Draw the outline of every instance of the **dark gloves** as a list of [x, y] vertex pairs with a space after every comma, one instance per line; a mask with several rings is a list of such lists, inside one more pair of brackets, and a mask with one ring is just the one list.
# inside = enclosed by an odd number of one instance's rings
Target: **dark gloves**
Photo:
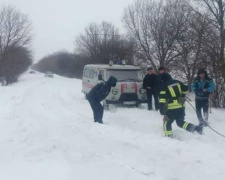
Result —
[[198, 95], [203, 95], [203, 90], [202, 89], [200, 90], [195, 90], [195, 94]]
[[200, 90], [197, 90], [196, 88], [195, 93], [200, 93], [204, 91]]
[[167, 110], [166, 104], [162, 103], [159, 103], [159, 107], [160, 113], [161, 115], [165, 115]]
[[186, 100], [186, 98], [184, 97], [179, 97], [178, 100], [179, 103], [184, 104]]

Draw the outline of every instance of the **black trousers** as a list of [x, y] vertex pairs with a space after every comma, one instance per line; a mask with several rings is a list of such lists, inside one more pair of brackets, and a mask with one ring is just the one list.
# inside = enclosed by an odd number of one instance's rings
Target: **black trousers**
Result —
[[[208, 99], [196, 99], [195, 101], [196, 107], [196, 111], [197, 117], [200, 123], [204, 122], [202, 121], [208, 122], [208, 114], [209, 104]], [[202, 114], [202, 109], [203, 111], [203, 117]]]
[[94, 122], [97, 122], [102, 124], [103, 123], [102, 119], [103, 117], [103, 113], [104, 109], [100, 102], [93, 99], [88, 99], [88, 100], [93, 111], [94, 118]]
[[163, 126], [164, 132], [166, 137], [167, 136], [171, 136], [173, 135], [172, 130], [172, 124], [174, 121], [175, 119], [177, 126], [178, 124], [178, 127], [182, 128], [190, 132], [194, 132], [195, 130], [195, 125], [192, 124], [185, 121], [184, 122], [185, 112], [184, 108], [178, 108], [180, 109], [168, 110], [167, 111], [166, 115], [167, 115], [169, 119], [168, 121], [164, 121]]
[[150, 89], [147, 89], [147, 99], [148, 109], [151, 110], [152, 110], [152, 95], [154, 97], [155, 107], [156, 110], [160, 109], [159, 108], [159, 102], [158, 91]]

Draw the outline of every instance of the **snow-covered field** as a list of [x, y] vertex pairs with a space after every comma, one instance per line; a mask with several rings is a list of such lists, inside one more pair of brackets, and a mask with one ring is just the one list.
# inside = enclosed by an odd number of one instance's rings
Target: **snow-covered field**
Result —
[[[3, 180], [150, 180], [221, 180], [225, 179], [225, 138], [218, 135], [208, 128], [205, 129], [204, 135], [192, 134], [185, 131], [177, 127], [176, 122], [173, 125], [175, 139], [165, 138], [163, 133], [162, 124], [162, 118], [159, 112], [151, 111], [147, 111], [145, 105], [138, 109], [134, 108], [124, 107], [115, 108], [108, 112], [104, 111], [104, 125], [93, 123], [91, 108], [81, 92], [81, 80], [64, 78], [59, 76], [52, 78], [45, 78], [43, 74], [37, 73], [35, 74], [25, 74], [20, 80], [20, 82], [7, 87], [0, 87], [0, 179]], [[212, 109], [212, 113], [209, 117], [210, 125], [223, 134], [225, 134], [225, 110]], [[196, 114], [190, 105], [186, 103], [186, 120], [195, 124], [197, 124]]]

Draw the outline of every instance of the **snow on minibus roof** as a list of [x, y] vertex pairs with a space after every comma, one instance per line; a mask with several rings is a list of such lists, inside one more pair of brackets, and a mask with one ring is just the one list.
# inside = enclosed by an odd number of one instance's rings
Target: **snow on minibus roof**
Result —
[[87, 64], [89, 65], [85, 65], [85, 68], [89, 67], [90, 68], [100, 69], [104, 69], [119, 70], [140, 70], [141, 68], [137, 66], [129, 65], [113, 65], [111, 66], [107, 64]]

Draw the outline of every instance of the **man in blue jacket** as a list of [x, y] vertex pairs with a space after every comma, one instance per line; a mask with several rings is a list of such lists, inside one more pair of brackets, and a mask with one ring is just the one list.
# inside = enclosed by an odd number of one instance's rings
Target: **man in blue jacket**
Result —
[[116, 86], [117, 80], [115, 77], [111, 76], [108, 81], [104, 82], [101, 83], [96, 85], [87, 95], [87, 99], [89, 102], [93, 111], [94, 117], [94, 122], [103, 123], [102, 119], [103, 117], [103, 109], [104, 109], [100, 102], [107, 97], [110, 92], [111, 88]]
[[[206, 126], [208, 123], [208, 117], [209, 99], [209, 94], [213, 92], [215, 88], [215, 84], [211, 78], [209, 77], [208, 77], [207, 73], [204, 68], [200, 68], [197, 73], [197, 77], [194, 80], [191, 86], [192, 89], [195, 93], [195, 99], [196, 111], [197, 117], [199, 121], [199, 125], [202, 126]], [[202, 114], [202, 108], [203, 110], [203, 117]]]

